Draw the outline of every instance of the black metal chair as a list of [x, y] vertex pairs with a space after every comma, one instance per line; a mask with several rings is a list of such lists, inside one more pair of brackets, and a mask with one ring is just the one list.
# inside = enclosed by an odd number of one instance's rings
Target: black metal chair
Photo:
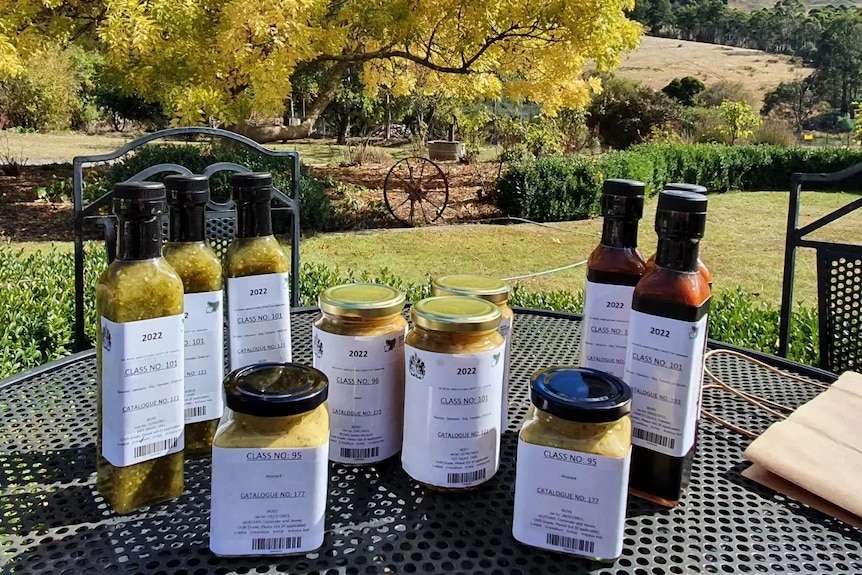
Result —
[[[286, 158], [286, 162], [292, 172], [291, 189], [288, 194], [276, 189], [273, 205], [274, 214], [285, 213], [290, 221], [291, 255], [291, 305], [296, 308], [299, 304], [299, 264], [300, 208], [299, 190], [300, 168], [298, 152], [270, 150], [239, 134], [219, 129], [200, 127], [189, 127], [164, 130], [148, 134], [125, 145], [114, 152], [107, 154], [74, 157], [73, 162], [75, 284], [75, 349], [80, 352], [88, 346], [85, 330], [85, 304], [84, 255], [85, 223], [94, 224], [103, 228], [105, 244], [109, 262], [115, 260], [117, 245], [117, 220], [110, 212], [112, 192], [108, 192], [86, 206], [83, 199], [84, 166], [116, 160], [153, 141], [172, 138], [202, 135], [218, 137], [237, 142], [267, 156]], [[206, 219], [207, 238], [216, 252], [223, 258], [234, 233], [235, 210], [232, 200], [221, 203], [211, 199], [207, 206]], [[163, 163], [151, 166], [130, 177], [127, 181], [141, 181], [162, 173], [192, 174], [191, 170], [181, 165], [172, 163]], [[229, 162], [218, 162], [207, 166], [203, 173], [209, 177], [218, 172], [250, 172], [245, 166]], [[167, 229], [166, 215], [163, 219], [163, 230]]]
[[858, 370], [862, 365], [862, 283], [862, 245], [806, 239], [807, 236], [857, 209], [862, 207], [862, 197], [804, 226], [798, 226], [801, 191], [821, 191], [836, 190], [850, 192], [862, 192], [862, 163], [835, 173], [796, 173], [792, 175], [788, 213], [778, 355], [787, 357], [795, 267], [795, 252], [798, 247], [812, 248], [816, 251], [818, 300], [818, 324], [820, 367], [830, 371]]

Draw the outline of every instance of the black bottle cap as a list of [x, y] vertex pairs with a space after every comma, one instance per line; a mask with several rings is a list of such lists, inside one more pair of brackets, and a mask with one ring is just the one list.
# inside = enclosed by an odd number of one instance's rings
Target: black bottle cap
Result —
[[135, 182], [126, 181], [113, 184], [113, 210], [115, 214], [130, 217], [147, 217], [164, 213], [166, 202], [166, 192], [163, 183], [149, 181]]
[[208, 177], [204, 175], [185, 175], [173, 174], [166, 177], [164, 181], [167, 192], [168, 202], [171, 206], [182, 207], [189, 207], [208, 203], [210, 194]]
[[622, 179], [606, 179], [603, 183], [603, 195], [609, 195], [631, 197], [644, 196], [645, 190], [645, 184], [641, 181]]
[[227, 376], [224, 383], [226, 404], [233, 411], [249, 415], [263, 417], [283, 417], [297, 415], [311, 411], [327, 400], [329, 387], [327, 376], [315, 368], [295, 363], [261, 363], [236, 370]]
[[708, 191], [706, 187], [697, 184], [683, 183], [667, 183], [664, 188], [665, 190], [669, 190], [688, 191], [701, 194], [706, 194]]
[[703, 237], [705, 231], [707, 207], [707, 196], [696, 192], [673, 190], [665, 190], [660, 193], [656, 215], [655, 230], [660, 237], [672, 237], [693, 239]]
[[231, 180], [233, 199], [236, 203], [247, 203], [268, 202], [272, 199], [273, 193], [273, 181], [271, 173], [261, 172], [251, 172], [249, 173], [236, 173], [232, 175]]
[[616, 421], [631, 412], [632, 392], [628, 385], [613, 375], [594, 369], [571, 366], [554, 366], [535, 372], [531, 379], [530, 395], [532, 403], [540, 410], [569, 421], [589, 423], [604, 423]]
[[604, 218], [621, 218], [631, 220], [639, 220], [643, 214], [645, 183], [633, 180], [614, 179], [606, 179], [603, 184], [603, 192], [601, 204], [601, 212]]

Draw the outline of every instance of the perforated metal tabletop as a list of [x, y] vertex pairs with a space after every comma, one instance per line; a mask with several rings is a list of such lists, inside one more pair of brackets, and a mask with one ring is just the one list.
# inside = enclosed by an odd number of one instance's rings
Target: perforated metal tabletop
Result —
[[[296, 558], [224, 559], [213, 556], [208, 548], [210, 462], [187, 462], [185, 492], [179, 499], [126, 516], [116, 516], [95, 491], [95, 360], [92, 353], [85, 353], [0, 383], [0, 573], [77, 574], [141, 573], [156, 574], [301, 573], [330, 574], [449, 573], [529, 574], [582, 573], [661, 575], [668, 573], [862, 573], [862, 532], [740, 477], [745, 439], [702, 419], [692, 485], [682, 504], [670, 511], [632, 497], [629, 501], [624, 554], [614, 565], [601, 565], [521, 546], [510, 536], [517, 433], [528, 407], [528, 378], [538, 367], [573, 362], [581, 331], [575, 316], [522, 311], [516, 317], [510, 401], [510, 424], [503, 441], [502, 466], [497, 476], [479, 490], [465, 495], [438, 494], [421, 488], [404, 474], [397, 459], [381, 466], [360, 469], [332, 466], [325, 547], [318, 553]], [[795, 406], [812, 398], [814, 390], [732, 357], [712, 359], [710, 366], [719, 377], [749, 391]], [[771, 422], [727, 394], [706, 393], [703, 405], [719, 416], [760, 432]], [[298, 361], [311, 363], [310, 328], [315, 313], [305, 311], [293, 315], [294, 358]]]

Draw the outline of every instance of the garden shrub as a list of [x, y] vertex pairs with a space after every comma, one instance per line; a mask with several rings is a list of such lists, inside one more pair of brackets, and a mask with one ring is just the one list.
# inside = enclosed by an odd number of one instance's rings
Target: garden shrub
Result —
[[[74, 335], [74, 254], [53, 249], [28, 255], [0, 244], [0, 332], [4, 345], [0, 350], [0, 379], [71, 353]], [[739, 346], [772, 354], [777, 348], [778, 310], [737, 288], [718, 294], [713, 300], [710, 318], [710, 337]], [[320, 292], [327, 287], [351, 281], [374, 281], [386, 283], [404, 291], [411, 302], [430, 295], [430, 278], [418, 283], [406, 282], [386, 269], [373, 273], [359, 273], [330, 268], [322, 265], [303, 263], [300, 273], [300, 304], [315, 305]], [[789, 347], [790, 359], [813, 365], [818, 361], [816, 309], [800, 306], [793, 311]], [[533, 292], [520, 285], [514, 285], [510, 299], [510, 305], [579, 313], [583, 307], [583, 292]], [[107, 264], [103, 249], [96, 243], [87, 244], [85, 270], [86, 332], [91, 342], [95, 335], [95, 284]]]
[[791, 176], [794, 172], [835, 172], [862, 162], [862, 149], [824, 149], [763, 145], [729, 146], [714, 144], [643, 144], [595, 158], [577, 157], [550, 157], [535, 161], [521, 161], [510, 165], [498, 182], [495, 200], [502, 211], [510, 215], [538, 221], [553, 221], [583, 219], [595, 213], [590, 209], [598, 204], [602, 180], [606, 178], [629, 178], [645, 182], [650, 193], [655, 193], [671, 181], [701, 184], [714, 193], [732, 190], [755, 191], [770, 190], [785, 191], [789, 189]]

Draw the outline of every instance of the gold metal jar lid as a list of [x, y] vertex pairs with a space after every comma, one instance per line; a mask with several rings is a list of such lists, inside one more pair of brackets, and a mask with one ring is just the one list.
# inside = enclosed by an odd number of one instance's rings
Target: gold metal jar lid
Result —
[[401, 312], [405, 304], [405, 295], [392, 287], [383, 284], [363, 283], [354, 283], [330, 287], [325, 290], [319, 295], [318, 302], [320, 309], [325, 313], [340, 316], [367, 318], [380, 318]]
[[432, 282], [432, 295], [437, 296], [450, 295], [471, 296], [481, 298], [496, 304], [508, 302], [510, 287], [498, 278], [473, 274], [458, 274], [439, 277]]
[[436, 331], [464, 333], [498, 330], [502, 315], [497, 306], [485, 300], [474, 297], [464, 296], [439, 296], [424, 299], [413, 305], [411, 309], [411, 319], [415, 325], [424, 329]]

